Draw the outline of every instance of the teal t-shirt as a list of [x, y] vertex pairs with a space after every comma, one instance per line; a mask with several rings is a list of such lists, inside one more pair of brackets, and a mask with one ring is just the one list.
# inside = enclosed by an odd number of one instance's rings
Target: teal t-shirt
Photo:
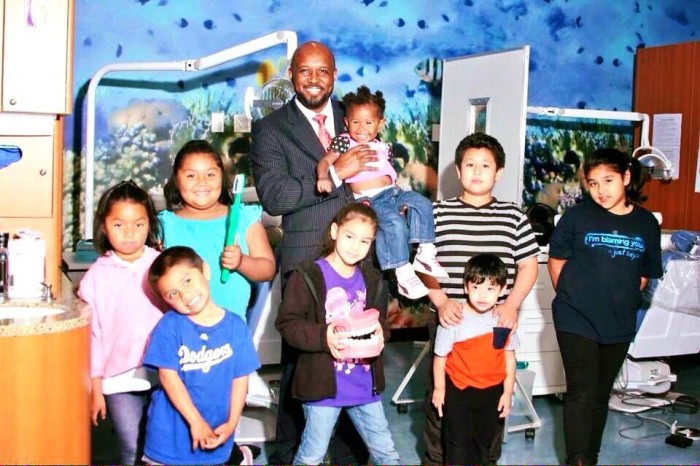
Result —
[[[163, 227], [164, 247], [179, 246], [187, 246], [192, 248], [208, 263], [212, 273], [210, 285], [212, 299], [219, 306], [241, 316], [246, 322], [246, 315], [251, 293], [251, 283], [238, 272], [232, 272], [225, 284], [221, 282], [221, 269], [220, 258], [224, 245], [226, 233], [226, 216], [206, 220], [183, 218], [177, 216], [174, 212], [165, 210], [158, 214]], [[241, 204], [237, 233], [239, 246], [245, 255], [249, 252], [246, 240], [246, 233], [250, 225], [260, 220], [262, 211], [262, 206]]]

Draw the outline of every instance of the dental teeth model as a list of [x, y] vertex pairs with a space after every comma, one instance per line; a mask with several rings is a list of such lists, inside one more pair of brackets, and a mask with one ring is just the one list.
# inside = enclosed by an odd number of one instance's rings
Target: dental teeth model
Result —
[[380, 354], [382, 346], [380, 340], [374, 333], [378, 326], [379, 311], [375, 309], [370, 309], [358, 314], [351, 314], [347, 316], [333, 321], [334, 325], [334, 333], [341, 338], [346, 340], [347, 346], [340, 353], [344, 359], [360, 359], [376, 357]]

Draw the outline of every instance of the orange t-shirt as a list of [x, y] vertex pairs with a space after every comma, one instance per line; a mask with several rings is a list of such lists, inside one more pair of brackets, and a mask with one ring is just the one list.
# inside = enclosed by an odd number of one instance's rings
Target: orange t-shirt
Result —
[[504, 349], [497, 350], [492, 347], [492, 334], [488, 333], [463, 341], [454, 344], [453, 349], [447, 357], [446, 364], [446, 372], [456, 387], [463, 389], [467, 387], [488, 388], [504, 381], [506, 374]]
[[446, 357], [446, 364], [445, 371], [454, 385], [460, 389], [464, 389], [468, 387], [485, 388], [500, 384], [505, 378], [505, 350], [513, 350], [520, 345], [516, 334], [510, 333], [506, 346], [502, 349], [494, 349], [493, 344], [493, 328], [498, 322], [498, 316], [492, 316], [490, 312], [482, 314], [464, 313], [463, 321], [459, 325], [449, 328], [439, 327], [436, 338], [435, 355]]

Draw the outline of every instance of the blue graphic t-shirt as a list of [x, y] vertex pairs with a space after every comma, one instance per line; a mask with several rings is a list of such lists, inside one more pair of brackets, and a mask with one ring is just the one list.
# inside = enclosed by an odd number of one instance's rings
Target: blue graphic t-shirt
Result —
[[641, 297], [640, 285], [642, 277], [656, 278], [662, 275], [659, 225], [653, 214], [636, 205], [627, 215], [616, 215], [602, 208], [592, 201], [588, 201], [571, 208], [562, 216], [550, 240], [550, 257], [567, 260], [560, 274], [555, 298], [552, 304], [554, 323], [556, 329], [593, 339], [603, 344], [630, 342], [634, 337], [636, 325], [636, 313]]
[[[212, 429], [226, 422], [229, 416], [232, 383], [235, 378], [246, 376], [260, 367], [248, 328], [240, 317], [227, 311], [222, 320], [213, 326], [203, 326], [174, 311], [168, 311], [154, 329], [144, 357], [144, 364], [156, 369], [161, 368], [171, 369], [177, 372], [184, 384], [196, 408]], [[161, 386], [154, 392], [148, 411], [148, 418], [144, 453], [149, 458], [162, 464], [218, 464], [227, 462], [231, 453], [234, 439], [232, 435], [226, 443], [213, 450], [192, 449], [192, 442], [188, 424], [173, 405]]]
[[[360, 268], [356, 267], [354, 274], [348, 278], [339, 275], [325, 259], [316, 260], [323, 274], [327, 289], [325, 306], [326, 310], [326, 323], [331, 322], [336, 319], [364, 312], [366, 305], [366, 286]], [[335, 397], [307, 403], [311, 405], [343, 407], [363, 405], [380, 400], [380, 395], [373, 393], [373, 378], [371, 366], [366, 360], [336, 360], [334, 364], [336, 379], [336, 393]]]

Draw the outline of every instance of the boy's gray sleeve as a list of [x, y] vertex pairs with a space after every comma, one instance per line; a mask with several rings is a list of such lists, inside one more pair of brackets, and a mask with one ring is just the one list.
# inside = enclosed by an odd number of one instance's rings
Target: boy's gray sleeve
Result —
[[434, 353], [436, 356], [445, 357], [452, 351], [454, 341], [455, 331], [455, 327], [446, 328], [439, 324], [437, 331], [435, 342]]

